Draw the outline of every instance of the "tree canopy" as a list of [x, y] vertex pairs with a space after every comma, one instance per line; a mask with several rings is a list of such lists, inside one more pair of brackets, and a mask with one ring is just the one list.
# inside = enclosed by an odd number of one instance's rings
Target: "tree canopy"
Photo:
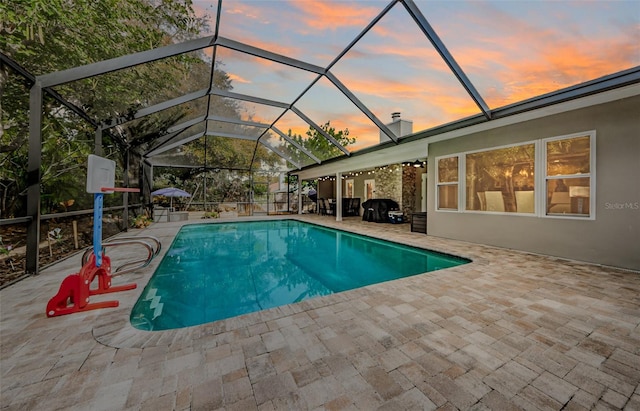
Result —
[[[291, 129], [288, 132], [288, 137], [295, 141], [313, 154], [321, 160], [325, 160], [344, 154], [339, 148], [333, 144], [314, 128], [310, 126], [304, 136], [297, 134], [293, 134]], [[335, 139], [341, 146], [346, 147], [356, 142], [356, 137], [351, 137], [348, 129], [342, 130], [337, 130], [331, 125], [329, 120], [320, 127], [324, 132]], [[298, 162], [307, 156], [302, 153], [298, 152], [291, 154]]]
[[[0, 50], [35, 76], [154, 48], [197, 36], [205, 27], [205, 20], [196, 16], [190, 1], [170, 0], [75, 0], [70, 4], [65, 0], [38, 1], [20, 0], [0, 3]], [[145, 105], [163, 99], [162, 90], [182, 87], [183, 80], [193, 72], [206, 73], [205, 63], [192, 56], [169, 59], [111, 74], [59, 86], [55, 90], [69, 101], [80, 107], [97, 122], [124, 114], [140, 105]], [[53, 99], [45, 98], [42, 134], [42, 197], [45, 211], [55, 211], [57, 205], [71, 198], [82, 198], [84, 173], [75, 172], [85, 166], [87, 155], [93, 151], [93, 127]], [[3, 63], [0, 68], [0, 187], [1, 192], [0, 217], [19, 215], [24, 208], [28, 131], [29, 83]], [[121, 161], [119, 147], [107, 136], [105, 140], [105, 155]], [[150, 133], [165, 125], [146, 122], [145, 126]], [[112, 133], [128, 135], [127, 126]], [[174, 120], [185, 114], [174, 114]]]
[[[198, 37], [207, 30], [207, 16], [196, 15], [190, 0], [54, 0], [45, 2], [19, 0], [11, 2], [0, 1], [0, 51], [36, 76], [152, 49]], [[95, 123], [119, 117], [132, 118], [137, 110], [210, 86], [225, 90], [232, 90], [231, 78], [224, 71], [217, 69], [212, 74], [210, 58], [200, 52], [193, 52], [58, 86], [53, 90], [86, 112]], [[76, 208], [91, 208], [91, 197], [84, 192], [86, 156], [94, 151], [95, 128], [69, 109], [45, 94], [42, 132], [41, 198], [44, 213], [62, 211], [72, 198]], [[29, 129], [29, 81], [3, 62], [0, 66], [0, 218], [23, 215], [25, 209], [27, 181], [26, 171]], [[133, 170], [140, 165], [142, 154], [166, 133], [167, 128], [207, 112], [207, 106], [213, 106], [219, 115], [240, 119], [242, 108], [231, 100], [213, 97], [211, 102], [201, 99], [110, 128], [103, 137], [103, 155], [123, 164], [126, 151]], [[240, 141], [226, 141], [213, 137], [204, 137], [182, 150], [202, 167], [213, 167], [216, 160], [229, 169], [240, 162], [269, 166], [281, 160], [256, 142]], [[108, 196], [105, 201], [119, 202], [117, 196]], [[137, 183], [134, 171], [132, 185]], [[208, 141], [206, 155], [204, 141]]]

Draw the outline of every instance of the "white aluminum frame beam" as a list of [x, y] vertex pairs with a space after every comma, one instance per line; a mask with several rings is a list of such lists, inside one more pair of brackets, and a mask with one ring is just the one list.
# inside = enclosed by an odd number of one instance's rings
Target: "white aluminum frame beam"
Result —
[[233, 138], [234, 138], [246, 140], [257, 142], [259, 138], [259, 136], [252, 136], [241, 134], [234, 133], [230, 133], [215, 131], [207, 131], [205, 134], [208, 136], [218, 137]]
[[326, 77], [364, 114], [391, 140], [396, 143], [398, 142], [398, 137], [371, 112], [354, 94], [331, 73], [327, 71]]
[[265, 50], [223, 37], [218, 37], [215, 42], [215, 45], [223, 47], [247, 54], [262, 58], [296, 68], [318, 74], [323, 74], [326, 72], [325, 68], [299, 60]]
[[142, 155], [147, 157], [148, 153], [149, 153], [155, 150], [164, 146], [164, 145], [169, 143], [182, 133], [188, 129], [184, 129], [162, 136], [162, 141], [149, 149]]
[[252, 102], [275, 107], [286, 109], [290, 108], [290, 104], [272, 100], [247, 95], [228, 91], [216, 88], [211, 90], [210, 94], [239, 100]]
[[182, 131], [192, 126], [200, 123], [206, 120], [206, 116], [201, 116], [191, 120], [178, 124], [168, 128], [166, 131], [168, 133], [173, 133]]
[[250, 126], [260, 128], [268, 129], [271, 125], [266, 123], [262, 123], [250, 121], [247, 121], [239, 119], [221, 116], [209, 115], [206, 118], [207, 121], [217, 121], [227, 123], [242, 125]]

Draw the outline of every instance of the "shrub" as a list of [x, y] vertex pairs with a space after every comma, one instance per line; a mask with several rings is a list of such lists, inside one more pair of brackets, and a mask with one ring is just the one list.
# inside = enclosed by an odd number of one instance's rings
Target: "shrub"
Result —
[[139, 215], [134, 219], [132, 223], [132, 227], [137, 228], [144, 228], [148, 226], [152, 223], [152, 221], [148, 216], [144, 215]]

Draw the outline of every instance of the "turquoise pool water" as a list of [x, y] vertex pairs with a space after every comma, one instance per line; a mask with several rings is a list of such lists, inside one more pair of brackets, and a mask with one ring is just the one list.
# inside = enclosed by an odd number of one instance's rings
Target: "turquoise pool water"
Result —
[[165, 330], [197, 325], [301, 301], [312, 298], [467, 263], [469, 260], [292, 220], [266, 221], [187, 225], [182, 228], [133, 308], [130, 321], [135, 328], [146, 330]]

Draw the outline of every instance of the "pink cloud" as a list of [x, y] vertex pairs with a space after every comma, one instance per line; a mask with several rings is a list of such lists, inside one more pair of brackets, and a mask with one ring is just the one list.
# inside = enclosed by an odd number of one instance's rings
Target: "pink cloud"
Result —
[[[462, 68], [472, 80], [490, 106], [495, 108], [567, 87], [635, 66], [640, 62], [640, 47], [636, 44], [640, 28], [637, 24], [628, 27], [620, 26], [612, 31], [600, 30], [609, 26], [600, 26], [585, 30], [583, 26], [571, 27], [567, 15], [553, 7], [538, 10], [539, 15], [518, 18], [484, 2], [477, 13], [458, 14], [451, 24], [438, 27], [442, 32], [443, 40]], [[472, 27], [476, 34], [462, 42], [458, 40], [458, 34]], [[548, 20], [553, 20], [556, 27], [533, 23], [542, 15], [549, 16]], [[592, 10], [580, 9], [585, 14], [598, 12], [598, 6]], [[597, 6], [597, 3], [584, 3], [581, 7]]]
[[376, 15], [381, 11], [380, 5], [385, 3], [380, 3], [376, 6], [370, 5], [365, 2], [348, 3], [340, 1], [330, 1], [326, 0], [312, 1], [301, 1], [298, 0], [289, 2], [290, 6], [294, 7], [302, 12], [299, 23], [299, 27], [305, 27], [321, 31], [332, 30], [336, 30], [343, 27], [360, 27], [364, 28], [372, 19]]
[[249, 79], [246, 79], [242, 77], [232, 73], [228, 73], [229, 79], [234, 82], [248, 84], [252, 83], [253, 82]]

